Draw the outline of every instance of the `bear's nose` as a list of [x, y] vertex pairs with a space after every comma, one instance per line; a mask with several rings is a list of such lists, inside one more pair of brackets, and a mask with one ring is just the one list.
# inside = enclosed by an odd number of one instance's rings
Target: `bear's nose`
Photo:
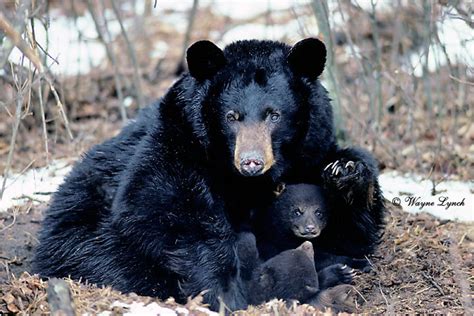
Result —
[[305, 232], [309, 234], [311, 234], [316, 233], [316, 229], [315, 225], [307, 225], [305, 228]]
[[242, 160], [241, 163], [241, 168], [244, 174], [244, 175], [251, 176], [257, 175], [262, 171], [264, 166], [264, 162], [262, 158], [257, 157], [255, 158], [247, 158]]

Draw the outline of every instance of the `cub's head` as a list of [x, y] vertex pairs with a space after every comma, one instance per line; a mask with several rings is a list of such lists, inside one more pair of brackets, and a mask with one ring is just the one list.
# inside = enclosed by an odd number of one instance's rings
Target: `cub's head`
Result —
[[272, 218], [272, 223], [275, 228], [297, 237], [309, 240], [318, 237], [326, 226], [328, 218], [328, 209], [322, 188], [318, 186], [309, 184], [296, 184], [288, 185], [280, 184], [275, 191], [276, 198], [273, 202], [269, 213]]
[[210, 41], [198, 41], [187, 50], [187, 59], [189, 72], [204, 95], [201, 113], [204, 126], [215, 153], [212, 159], [226, 159], [215, 163], [229, 164], [232, 169], [244, 176], [259, 176], [271, 171], [276, 175], [281, 174], [285, 159], [292, 155], [296, 155], [307, 133], [310, 117], [310, 107], [308, 99], [312, 88], [323, 71], [326, 57], [325, 45], [317, 39], [311, 38], [300, 41], [292, 47], [279, 42], [263, 41], [240, 41], [232, 44], [222, 50]]
[[293, 299], [304, 302], [316, 294], [319, 289], [319, 284], [314, 262], [314, 252], [312, 244], [307, 241], [295, 249], [286, 250], [265, 262], [254, 273], [252, 293], [259, 298], [260, 303], [275, 298], [287, 300]]

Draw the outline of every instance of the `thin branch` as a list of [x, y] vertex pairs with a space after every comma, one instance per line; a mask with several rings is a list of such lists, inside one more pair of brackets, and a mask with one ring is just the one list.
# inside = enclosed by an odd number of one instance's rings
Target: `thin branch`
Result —
[[45, 79], [50, 86], [57, 103], [58, 108], [64, 122], [68, 136], [72, 141], [73, 137], [65, 111], [63, 106], [57, 93], [53, 83], [46, 69], [43, 65], [38, 55], [36, 50], [32, 49], [28, 43], [22, 39], [20, 34], [12, 27], [10, 22], [6, 19], [2, 12], [0, 12], [0, 28], [5, 32], [6, 36], [12, 40], [13, 44], [30, 60], [38, 71], [41, 77]]
[[11, 25], [0, 10], [0, 29], [4, 31], [6, 35], [21, 52], [33, 63], [40, 73], [44, 73], [44, 69], [40, 59], [36, 53], [27, 43], [27, 42], [22, 39], [20, 33], [17, 32]]
[[328, 11], [327, 5], [324, 1], [312, 0], [312, 6], [313, 12], [316, 18], [318, 25], [320, 31], [324, 37], [325, 43], [327, 47], [327, 55], [326, 72], [329, 77], [329, 89], [334, 97], [334, 119], [337, 132], [343, 132], [343, 128], [341, 110], [341, 106], [340, 93], [338, 81], [338, 71], [334, 56], [334, 44], [331, 32], [328, 14], [327, 9]]
[[17, 217], [18, 210], [15, 206], [13, 209], [12, 220], [12, 222], [1, 229], [0, 228], [0, 233], [7, 230], [15, 225]]
[[46, 153], [46, 159], [48, 166], [49, 164], [49, 155], [48, 142], [48, 138], [46, 124], [45, 117], [45, 113], [43, 101], [42, 86], [42, 82], [41, 77], [38, 83], [38, 95], [40, 107], [40, 111], [42, 123], [43, 134], [45, 151]]
[[191, 34], [193, 27], [199, 3], [199, 1], [198, 0], [194, 0], [193, 3], [189, 16], [189, 21], [185, 35], [181, 57], [180, 57], [178, 65], [175, 71], [176, 76], [177, 75], [181, 74], [184, 70], [184, 61], [187, 48], [189, 45]]
[[439, 285], [434, 279], [434, 278], [423, 271], [421, 273], [435, 288], [439, 291], [442, 296], [445, 296], [445, 292], [443, 290]]
[[382, 83], [381, 84], [382, 75], [381, 77], [382, 67], [382, 55], [381, 46], [379, 42], [379, 37], [380, 37], [376, 19], [376, 3], [372, 0], [371, 3], [371, 12], [369, 15], [371, 24], [371, 28], [373, 33], [373, 43], [375, 48], [376, 56], [375, 79], [376, 92], [377, 100], [377, 110], [373, 109], [376, 116], [376, 127], [375, 131], [378, 135], [380, 133], [380, 129], [381, 119], [383, 108]]
[[474, 82], [472, 82], [460, 79], [452, 75], [449, 75], [449, 79], [450, 78], [455, 81], [459, 83], [468, 85], [473, 86], [474, 86]]
[[55, 98], [59, 111], [59, 112], [63, 119], [68, 135], [72, 141], [73, 137], [65, 111], [63, 105], [57, 92], [54, 85], [53, 84], [51, 79], [47, 76], [43, 76], [43, 77], [50, 86], [51, 90], [52, 93]]
[[123, 25], [121, 15], [116, 2], [112, 0], [111, 3], [113, 11], [117, 18], [118, 23], [119, 23], [124, 40], [126, 44], [129, 56], [132, 62], [133, 67], [134, 83], [136, 91], [138, 106], [141, 107], [145, 105], [144, 98], [142, 93], [141, 82], [141, 76], [139, 67], [136, 55], [135, 50], [131, 42]]
[[2, 187], [0, 193], [0, 199], [2, 199], [3, 195], [5, 189], [9, 171], [11, 167], [14, 150], [16, 139], [21, 118], [21, 114], [24, 97], [23, 93], [25, 92], [21, 89], [18, 89], [16, 104], [15, 120], [13, 126], [12, 136], [10, 142], [10, 146], [5, 169], [4, 171]]
[[109, 44], [104, 37], [101, 26], [100, 26], [98, 18], [93, 6], [92, 0], [88, 0], [87, 5], [94, 23], [98, 36], [99, 41], [104, 45], [108, 58], [112, 65], [114, 72], [114, 79], [119, 100], [121, 117], [124, 122], [127, 120], [127, 115], [122, 92], [122, 84], [120, 76], [118, 72], [118, 65], [114, 54]]
[[45, 55], [46, 56], [50, 58], [55, 64], [59, 65], [59, 63], [57, 59], [52, 56], [43, 48], [41, 44], [36, 41], [35, 42], [36, 44]]

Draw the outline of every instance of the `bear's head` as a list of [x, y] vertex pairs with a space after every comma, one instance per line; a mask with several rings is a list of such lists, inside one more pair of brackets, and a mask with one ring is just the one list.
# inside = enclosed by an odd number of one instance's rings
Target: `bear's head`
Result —
[[190, 76], [194, 79], [195, 93], [202, 95], [202, 104], [199, 115], [209, 143], [214, 147], [207, 150], [216, 154], [209, 156], [217, 163], [224, 163], [242, 176], [258, 176], [268, 173], [276, 178], [284, 172], [292, 158], [303, 151], [311, 128], [317, 131], [312, 133], [310, 142], [317, 147], [324, 143], [332, 141], [332, 114], [326, 93], [317, 79], [323, 71], [326, 58], [326, 49], [322, 42], [314, 38], [309, 38], [299, 42], [292, 47], [279, 42], [251, 40], [233, 43], [222, 50], [210, 41], [198, 41], [187, 50], [187, 59]]
[[324, 193], [321, 187], [310, 184], [293, 184], [289, 185], [279, 184], [275, 192], [276, 196], [270, 207], [269, 213], [271, 217], [273, 227], [286, 234], [309, 240], [313, 239], [319, 236], [327, 224], [328, 216], [328, 208], [324, 197]]
[[259, 268], [255, 270], [251, 286], [251, 292], [258, 304], [274, 298], [288, 300], [297, 300], [301, 302], [305, 302], [319, 292], [319, 283], [314, 261], [314, 252], [312, 244], [308, 240], [297, 248], [284, 251], [263, 263]]

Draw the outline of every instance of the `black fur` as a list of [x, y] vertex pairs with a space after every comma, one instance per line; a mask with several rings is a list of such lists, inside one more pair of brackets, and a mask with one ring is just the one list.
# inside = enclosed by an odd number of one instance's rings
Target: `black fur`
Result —
[[286, 250], [266, 261], [262, 262], [259, 258], [255, 237], [252, 233], [240, 233], [236, 243], [237, 253], [241, 265], [239, 272], [242, 278], [245, 296], [248, 304], [258, 305], [275, 298], [283, 299], [288, 303], [295, 301], [312, 304], [319, 309], [332, 308], [336, 311], [352, 312], [351, 300], [348, 296], [350, 288], [345, 285], [340, 285], [335, 281], [340, 279], [340, 274], [348, 268], [341, 265], [334, 265], [325, 269], [319, 273], [316, 273], [314, 261], [314, 251], [311, 243], [307, 241], [300, 245], [295, 249]]
[[[266, 205], [271, 199], [274, 183], [289, 178], [332, 184], [340, 180], [321, 177], [325, 164], [341, 157], [359, 160], [364, 177], [359, 192], [368, 182], [376, 187], [375, 202], [365, 206], [368, 197], [359, 196], [328, 224], [328, 236], [322, 244], [329, 251], [360, 257], [372, 251], [378, 238], [383, 209], [373, 159], [354, 150], [341, 151], [335, 143], [331, 108], [326, 91], [316, 78], [318, 73], [299, 73], [287, 63], [291, 47], [281, 43], [266, 41], [242, 41], [230, 45], [221, 53], [207, 42], [190, 47], [188, 58], [191, 74], [185, 74], [175, 83], [161, 100], [147, 108], [117, 136], [93, 148], [79, 161], [56, 193], [45, 217], [35, 260], [35, 271], [45, 276], [82, 278], [92, 283], [111, 285], [121, 291], [161, 297], [174, 296], [179, 302], [206, 289], [205, 300], [217, 309], [220, 295], [231, 309], [240, 306], [244, 299], [238, 261], [235, 251], [236, 233], [249, 218], [250, 210]], [[271, 142], [275, 162], [263, 176], [245, 177], [232, 165], [236, 134], [224, 119], [227, 110], [240, 110], [248, 120], [255, 120], [269, 127], [269, 121], [261, 115], [269, 110], [280, 110], [281, 118], [278, 124], [271, 125]], [[310, 65], [320, 65], [322, 60], [316, 58], [306, 61]], [[305, 44], [297, 48], [304, 57]], [[311, 51], [319, 45], [312, 39]], [[211, 46], [213, 54], [204, 53]], [[337, 195], [339, 189], [335, 188], [332, 194]], [[345, 234], [339, 234], [342, 226]], [[207, 65], [198, 65], [204, 60]]]
[[245, 296], [248, 304], [257, 305], [268, 301], [274, 298], [277, 298], [289, 301], [296, 300], [303, 302], [311, 300], [319, 292], [318, 279], [314, 264], [314, 255], [312, 246], [307, 244], [301, 245], [296, 249], [292, 249], [285, 251], [266, 261], [262, 262], [259, 257], [255, 237], [251, 232], [240, 233], [236, 244], [237, 254], [240, 264], [239, 272], [243, 282]]
[[[320, 235], [324, 235], [331, 212], [326, 200], [327, 192], [317, 185], [307, 184], [279, 184], [275, 193], [275, 198], [269, 206], [257, 213], [253, 229], [257, 236], [258, 250], [261, 258], [267, 260], [286, 250], [295, 248], [306, 240], [316, 244]], [[315, 253], [316, 263], [321, 290], [340, 284], [350, 283], [352, 279], [352, 269], [346, 265], [359, 267], [363, 263], [346, 256], [343, 261], [341, 255], [336, 261], [334, 255], [327, 259], [327, 255]], [[364, 260], [366, 266], [368, 261]]]
[[303, 303], [307, 302], [317, 295], [319, 291], [318, 276], [315, 269], [313, 256], [314, 256], [311, 244], [310, 243], [311, 251], [302, 249], [308, 245], [302, 245], [296, 249], [287, 250], [266, 261], [256, 268], [249, 284], [249, 295], [248, 299], [250, 304], [257, 305], [268, 301], [274, 298], [278, 298], [287, 301], [295, 300]]
[[279, 184], [275, 192], [275, 197], [270, 204], [263, 209], [255, 211], [254, 230], [257, 237], [257, 242], [260, 255], [265, 260], [270, 258], [285, 250], [295, 248], [306, 240], [312, 241], [322, 234], [323, 234], [330, 214], [326, 200], [325, 193], [320, 186], [309, 184]]

